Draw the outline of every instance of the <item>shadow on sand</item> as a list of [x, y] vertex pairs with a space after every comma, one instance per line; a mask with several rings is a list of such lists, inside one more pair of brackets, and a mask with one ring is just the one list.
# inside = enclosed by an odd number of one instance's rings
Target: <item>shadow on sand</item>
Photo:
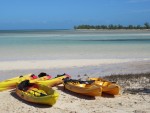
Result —
[[95, 97], [91, 96], [84, 95], [70, 91], [64, 88], [64, 86], [57, 86], [58, 90], [61, 90], [63, 92], [76, 97], [82, 99], [91, 100], [95, 100]]
[[138, 89], [134, 88], [127, 88], [129, 89], [125, 89], [125, 92], [132, 94], [150, 94], [150, 89], [148, 88], [136, 88]]
[[102, 93], [102, 97], [107, 98], [115, 98], [115, 96], [110, 94], [104, 93]]
[[33, 103], [26, 101], [22, 99], [18, 96], [17, 95], [13, 89], [12, 91], [10, 91], [11, 96], [12, 96], [22, 102], [31, 106], [37, 107], [40, 108], [49, 108], [53, 106], [41, 104]]

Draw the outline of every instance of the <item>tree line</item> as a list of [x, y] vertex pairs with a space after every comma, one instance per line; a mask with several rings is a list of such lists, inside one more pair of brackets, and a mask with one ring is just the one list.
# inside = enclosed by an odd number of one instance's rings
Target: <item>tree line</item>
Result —
[[111, 25], [82, 25], [74, 26], [74, 29], [150, 29], [150, 24], [147, 22], [145, 22], [144, 25], [140, 26], [142, 25], [132, 25], [124, 26], [119, 24], [117, 25], [109, 24]]

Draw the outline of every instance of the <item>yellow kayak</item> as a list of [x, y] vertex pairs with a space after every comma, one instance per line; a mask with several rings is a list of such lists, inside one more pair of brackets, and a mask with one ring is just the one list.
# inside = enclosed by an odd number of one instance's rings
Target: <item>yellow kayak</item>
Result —
[[99, 86], [93, 84], [87, 83], [80, 83], [80, 81], [76, 80], [69, 79], [71, 80], [64, 79], [64, 82], [63, 82], [65, 89], [69, 90], [73, 92], [85, 95], [92, 96], [101, 96], [102, 90], [103, 89]]
[[27, 80], [22, 82], [17, 86], [16, 90], [16, 94], [21, 98], [26, 101], [39, 104], [46, 104], [51, 106], [55, 104], [59, 96], [59, 94], [54, 90], [46, 86], [38, 84], [30, 83], [29, 84], [29, 80]]
[[58, 75], [57, 77], [47, 80], [32, 80], [29, 82], [34, 83], [45, 85], [49, 87], [52, 87], [63, 83], [63, 79], [67, 77], [71, 78], [70, 77], [70, 75], [66, 74], [62, 74], [64, 75]]
[[9, 89], [15, 88], [17, 83], [27, 79], [30, 80], [37, 78], [37, 77], [32, 74], [28, 74], [26, 75], [20, 76], [9, 79], [5, 80], [0, 82], [0, 91], [3, 91]]
[[0, 83], [0, 91], [2, 91], [10, 89], [16, 88], [16, 84], [22, 82], [20, 81], [28, 80], [32, 80], [30, 81], [34, 80], [35, 81], [42, 80], [40, 81], [45, 80], [52, 78], [51, 77], [51, 76], [45, 74], [47, 73], [41, 73], [37, 76], [40, 76], [38, 77], [33, 74], [28, 74], [21, 76], [16, 77], [2, 81]]
[[103, 87], [102, 88], [102, 92], [107, 93], [113, 95], [118, 95], [120, 91], [120, 86], [116, 84], [101, 78], [89, 78], [89, 80], [94, 80], [96, 85]]

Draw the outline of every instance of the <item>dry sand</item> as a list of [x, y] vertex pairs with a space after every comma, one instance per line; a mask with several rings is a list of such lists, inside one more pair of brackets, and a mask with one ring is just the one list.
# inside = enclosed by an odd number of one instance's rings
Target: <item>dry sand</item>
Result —
[[4, 61], [0, 62], [0, 70], [16, 70], [27, 69], [25, 70], [30, 69], [43, 69], [56, 68], [60, 68], [77, 67], [90, 66], [94, 66], [98, 65], [99, 66], [105, 64], [111, 64], [122, 63], [132, 61], [128, 59], [68, 59], [70, 60], [65, 59], [63, 60], [27, 60], [19, 61], [21, 60], [15, 61]]
[[[131, 77], [130, 75], [124, 79], [123, 75], [117, 79], [117, 83], [122, 86], [121, 95], [116, 96], [112, 96], [104, 94], [100, 97], [90, 97], [77, 94], [73, 93], [69, 91], [65, 91], [64, 92], [62, 84], [56, 87], [54, 87], [60, 94], [59, 98], [55, 105], [51, 107], [46, 105], [42, 105], [32, 104], [24, 101], [17, 97], [14, 91], [8, 91], [0, 92], [0, 107], [1, 113], [36, 113], [52, 113], [50, 112], [57, 113], [111, 113], [150, 113], [150, 88], [149, 90], [150, 84], [150, 75], [138, 77]], [[48, 69], [22, 70], [0, 70], [0, 72], [2, 79], [6, 78], [23, 73], [32, 72], [38, 73], [42, 71], [49, 73], [56, 74], [55, 70], [57, 73], [66, 72], [70, 73], [74, 76], [72, 77], [77, 77], [78, 73], [82, 75], [79, 77], [84, 77], [83, 74], [88, 74], [91, 76], [98, 76], [114, 74], [134, 73], [149, 72], [150, 66], [150, 61], [139, 61], [137, 62], [129, 62], [123, 63], [123, 62], [115, 64], [106, 64], [93, 66], [69, 67], [59, 69], [57, 68], [46, 70]], [[113, 77], [111, 78], [106, 78], [108, 79], [115, 80]], [[5, 76], [8, 75], [7, 77]]]
[[[57, 102], [54, 106], [50, 107], [46, 105], [42, 105], [32, 104], [28, 102], [24, 101], [17, 97], [14, 91], [9, 91], [1, 92], [0, 95], [1, 100], [0, 105], [1, 113], [28, 113], [26, 112], [33, 113], [33, 112], [40, 113], [51, 113], [49, 112], [58, 113], [149, 113], [150, 111], [150, 88], [149, 90], [150, 84], [150, 78], [142, 77], [141, 76], [140, 80], [135, 78], [134, 79], [126, 80], [120, 78], [118, 79], [118, 83], [120, 83], [122, 87], [122, 94], [117, 96], [114, 96], [103, 94], [102, 97], [90, 97], [78, 94], [65, 90], [64, 91], [63, 85], [60, 85], [56, 87], [53, 88], [58, 91], [60, 94], [59, 98]], [[144, 83], [144, 88], [143, 86]]]

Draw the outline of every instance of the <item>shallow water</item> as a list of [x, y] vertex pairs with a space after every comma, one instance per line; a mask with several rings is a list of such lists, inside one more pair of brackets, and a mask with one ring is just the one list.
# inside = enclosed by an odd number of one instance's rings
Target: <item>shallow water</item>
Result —
[[105, 58], [133, 59], [149, 59], [150, 57], [150, 33], [146, 31], [137, 31], [139, 32], [131, 31], [126, 32], [120, 31], [97, 31], [85, 30], [81, 31], [67, 30], [30, 30], [28, 31], [0, 31], [0, 60], [2, 61], [13, 60], [40, 60], [45, 59], [43, 60], [56, 59], [101, 59]]

